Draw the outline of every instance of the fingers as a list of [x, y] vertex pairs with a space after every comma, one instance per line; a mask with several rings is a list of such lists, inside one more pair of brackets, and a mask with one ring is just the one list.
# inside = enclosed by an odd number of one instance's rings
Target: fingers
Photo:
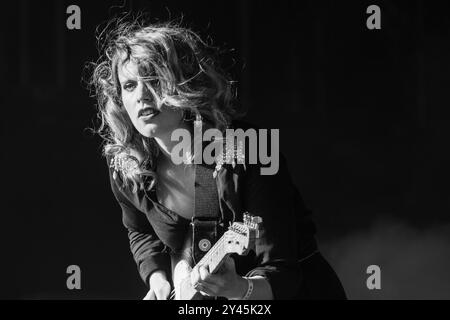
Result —
[[197, 266], [195, 266], [192, 270], [190, 275], [191, 281], [191, 285], [195, 288], [197, 284], [200, 280], [200, 276], [199, 271]]
[[159, 300], [167, 300], [170, 294], [170, 284], [167, 282], [166, 284], [156, 290], [155, 291], [156, 299]]
[[167, 300], [170, 293], [170, 292], [163, 291], [159, 290], [161, 291], [156, 291], [155, 293], [157, 301], [158, 300]]
[[209, 271], [208, 267], [204, 266], [197, 266], [192, 269], [190, 276], [191, 284], [194, 289], [204, 295], [215, 296], [234, 297], [234, 291], [242, 279], [236, 272], [234, 259], [231, 257], [227, 257], [220, 268], [219, 272], [212, 274]]
[[200, 292], [203, 295], [212, 296], [216, 296], [218, 295], [218, 291], [216, 287], [205, 284], [198, 283], [196, 286], [196, 290]]
[[143, 299], [144, 300], [167, 300], [170, 294], [170, 284], [167, 282], [162, 285], [162, 286], [150, 289], [146, 295]]
[[221, 288], [225, 285], [224, 281], [221, 276], [209, 273], [208, 268], [204, 266], [199, 266], [201, 267], [196, 267], [192, 270], [191, 275], [191, 283], [194, 288], [195, 289], [204, 295], [217, 296]]
[[211, 274], [206, 266], [201, 266], [199, 267], [195, 266], [191, 273], [191, 284], [194, 286], [196, 283], [201, 282], [215, 282], [215, 281], [218, 277], [217, 275]]
[[208, 281], [209, 276], [210, 276], [209, 270], [204, 266], [200, 266], [198, 269], [200, 278], [200, 280], [204, 281]]
[[143, 299], [144, 300], [155, 300], [157, 299], [155, 293], [151, 288]]

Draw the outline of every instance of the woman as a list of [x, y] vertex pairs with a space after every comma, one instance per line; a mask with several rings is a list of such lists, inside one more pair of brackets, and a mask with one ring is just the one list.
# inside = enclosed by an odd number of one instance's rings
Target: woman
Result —
[[[314, 238], [315, 228], [304, 205], [287, 172], [286, 165], [282, 160], [277, 175], [260, 175], [260, 164], [240, 163], [225, 163], [216, 167], [193, 163], [193, 149], [183, 151], [181, 164], [174, 163], [173, 156], [177, 141], [171, 141], [173, 131], [183, 129], [193, 133], [195, 127], [214, 128], [223, 131], [227, 128], [249, 128], [236, 120], [238, 114], [233, 105], [232, 83], [216, 65], [210, 48], [192, 31], [170, 23], [144, 26], [137, 23], [121, 24], [109, 34], [104, 55], [96, 66], [92, 79], [97, 92], [99, 112], [102, 122], [100, 132], [105, 140], [104, 152], [110, 169], [110, 179], [112, 190], [122, 210], [124, 225], [127, 229], [132, 252], [142, 278], [150, 290], [145, 299], [167, 300], [171, 294], [174, 269], [173, 257], [185, 252], [185, 248], [192, 248], [189, 258], [192, 266], [205, 254], [192, 244], [198, 234], [203, 234], [206, 240], [212, 235], [217, 239], [230, 223], [242, 221], [244, 211], [262, 218], [262, 228], [254, 252], [244, 256], [227, 257], [218, 272], [211, 273], [207, 266], [196, 266], [190, 274], [190, 283], [195, 290], [205, 296], [233, 299], [345, 299], [342, 287], [334, 272], [319, 253]], [[217, 222], [208, 226], [197, 216], [201, 206], [213, 219], [208, 220]]]

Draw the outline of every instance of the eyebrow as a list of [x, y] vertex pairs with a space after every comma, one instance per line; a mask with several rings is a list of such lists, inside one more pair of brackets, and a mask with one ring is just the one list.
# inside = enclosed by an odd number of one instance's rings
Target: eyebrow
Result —
[[137, 80], [128, 78], [126, 78], [122, 81], [121, 82], [119, 77], [119, 81], [124, 84], [130, 82], [137, 82]]
[[140, 79], [144, 79], [142, 80], [147, 81], [159, 80], [161, 78], [157, 76], [145, 76], [147, 77], [138, 76], [137, 78], [133, 78], [123, 77], [118, 76], [119, 82], [122, 84], [124, 84], [131, 81], [136, 82]]
[[[143, 76], [138, 74], [137, 76], [133, 74], [122, 65], [122, 69], [120, 73], [117, 70], [117, 75], [120, 83], [123, 84], [127, 83], [129, 81], [136, 81], [140, 80], [149, 81], [158, 80], [161, 78], [157, 75], [153, 75]], [[124, 68], [125, 70], [127, 72], [124, 72]], [[124, 74], [127, 73], [128, 75]]]
[[[120, 83], [125, 83], [128, 81], [133, 80], [131, 81], [136, 81], [136, 77], [128, 70], [125, 68], [124, 67], [124, 65], [122, 65], [121, 68], [120, 73], [118, 69], [117, 71], [117, 75]], [[126, 73], [128, 73], [128, 75], [125, 74], [124, 69], [126, 70]]]

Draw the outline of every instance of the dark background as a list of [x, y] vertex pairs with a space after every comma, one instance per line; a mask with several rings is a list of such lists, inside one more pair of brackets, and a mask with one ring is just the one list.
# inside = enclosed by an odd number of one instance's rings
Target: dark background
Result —
[[[81, 80], [85, 63], [98, 59], [94, 28], [117, 14], [131, 10], [145, 10], [156, 19], [165, 20], [183, 17], [184, 25], [213, 40], [217, 46], [235, 51], [223, 57], [225, 66], [239, 84], [239, 102], [249, 110], [246, 119], [262, 127], [280, 129], [281, 149], [287, 157], [292, 175], [318, 225], [318, 238], [323, 252], [340, 276], [350, 299], [450, 299], [449, 156], [447, 149], [449, 137], [450, 45], [449, 5], [435, 1], [224, 1], [34, 1], [19, 0], [2, 4], [0, 49], [2, 193], [1, 220], [2, 265], [0, 297], [10, 299], [140, 299], [146, 292], [129, 251], [127, 235], [121, 223], [121, 212], [110, 190], [106, 162], [101, 156], [101, 140], [88, 129], [95, 126], [95, 102]], [[66, 289], [66, 268], [73, 264], [81, 266], [82, 290]], [[368, 30], [366, 8], [373, 3], [381, 7], [382, 30]], [[68, 30], [66, 9], [71, 3], [81, 7], [81, 30]], [[371, 263], [381, 267], [381, 290], [368, 290], [366, 269]]]

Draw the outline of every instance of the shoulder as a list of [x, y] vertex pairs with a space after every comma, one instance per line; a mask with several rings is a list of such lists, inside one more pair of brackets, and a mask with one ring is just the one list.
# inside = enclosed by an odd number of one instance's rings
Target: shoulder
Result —
[[131, 190], [127, 186], [124, 180], [123, 175], [120, 171], [120, 167], [119, 160], [117, 155], [106, 155], [106, 162], [108, 170], [109, 178], [111, 189], [116, 199], [121, 203], [128, 203], [130, 195]]
[[116, 197], [121, 193], [123, 193], [123, 181], [121, 175], [117, 172], [115, 156], [113, 155], [106, 155], [105, 157], [109, 176], [109, 180], [111, 185], [111, 188]]

